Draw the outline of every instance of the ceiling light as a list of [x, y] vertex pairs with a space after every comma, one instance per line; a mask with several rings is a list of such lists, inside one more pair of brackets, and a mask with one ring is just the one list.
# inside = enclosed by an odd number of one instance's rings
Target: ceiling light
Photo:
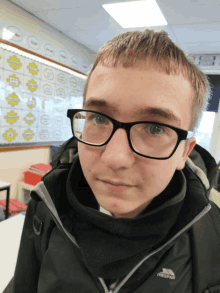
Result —
[[105, 10], [124, 28], [140, 27], [153, 26], [160, 26], [167, 25], [167, 22], [162, 13], [155, 0], [144, 0], [140, 1], [135, 1], [119, 3], [108, 4], [102, 5]]

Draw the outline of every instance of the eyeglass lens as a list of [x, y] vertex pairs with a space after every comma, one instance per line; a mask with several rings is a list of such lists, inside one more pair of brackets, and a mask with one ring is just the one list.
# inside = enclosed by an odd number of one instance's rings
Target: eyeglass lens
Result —
[[[146, 156], [158, 158], [162, 158], [170, 156], [174, 149], [178, 140], [178, 136], [176, 132], [172, 129], [168, 127], [162, 125], [149, 123], [140, 123], [132, 126], [130, 130], [130, 137], [133, 148], [139, 153]], [[73, 129], [74, 135], [80, 140], [87, 143], [94, 145], [100, 145], [104, 143], [108, 140], [112, 133], [113, 129], [113, 123], [106, 117], [100, 114], [84, 111], [80, 111], [75, 114], [73, 118]]]

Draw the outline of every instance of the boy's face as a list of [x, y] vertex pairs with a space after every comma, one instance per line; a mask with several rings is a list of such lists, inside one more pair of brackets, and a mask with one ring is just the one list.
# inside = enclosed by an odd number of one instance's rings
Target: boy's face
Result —
[[[125, 129], [118, 129], [114, 134], [108, 144], [100, 147], [92, 146], [78, 142], [78, 149], [80, 161], [84, 175], [98, 202], [102, 207], [112, 213], [114, 217], [133, 218], [137, 216], [150, 202], [166, 188], [173, 176], [176, 170], [180, 170], [184, 168], [186, 159], [192, 150], [196, 142], [195, 138], [190, 138], [185, 151], [183, 140], [179, 145], [172, 157], [166, 160], [158, 160], [142, 157], [132, 151], [129, 145]], [[152, 66], [144, 69], [116, 67], [117, 68], [109, 68], [98, 65], [92, 74], [90, 80], [86, 98], [86, 103], [92, 99], [105, 101], [112, 105], [116, 105], [117, 111], [113, 110], [109, 107], [90, 107], [84, 106], [84, 109], [97, 111], [105, 114], [121, 122], [150, 121], [159, 122], [187, 130], [190, 124], [192, 112], [191, 111], [191, 105], [193, 93], [189, 82], [184, 79], [182, 75], [176, 76], [157, 71]], [[180, 120], [180, 124], [173, 120], [158, 116], [146, 114], [142, 116], [138, 110], [149, 107], [158, 107], [171, 110]], [[125, 190], [115, 191], [101, 180], [110, 180], [114, 182], [122, 181], [130, 186]]]

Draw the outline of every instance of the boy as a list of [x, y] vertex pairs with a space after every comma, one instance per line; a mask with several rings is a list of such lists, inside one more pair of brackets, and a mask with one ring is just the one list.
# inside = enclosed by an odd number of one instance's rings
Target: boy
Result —
[[[68, 111], [73, 133], [73, 138], [53, 158], [53, 168], [33, 190], [26, 217], [15, 274], [13, 293], [37, 292], [41, 293], [58, 292], [106, 292], [133, 293], [156, 292], [201, 293], [212, 285], [214, 280], [220, 281], [219, 272], [211, 272], [215, 279], [206, 280], [194, 276], [194, 261], [190, 235], [196, 224], [209, 213], [220, 216], [219, 209], [213, 203], [211, 207], [208, 196], [216, 175], [216, 162], [208, 152], [196, 144], [196, 138], [187, 136], [189, 131], [194, 131], [198, 125], [202, 112], [206, 108], [210, 93], [210, 86], [207, 78], [202, 72], [169, 38], [166, 32], [162, 31], [145, 30], [121, 34], [106, 44], [98, 53], [85, 85], [83, 109]], [[47, 218], [51, 216], [56, 224], [49, 229], [39, 217], [33, 219], [35, 213], [44, 209], [47, 213]], [[35, 239], [37, 234], [41, 235], [42, 262], [38, 260]], [[49, 240], [46, 240], [46, 231], [50, 231]], [[207, 263], [215, 261], [208, 258]], [[216, 228], [219, 237], [220, 231]]]

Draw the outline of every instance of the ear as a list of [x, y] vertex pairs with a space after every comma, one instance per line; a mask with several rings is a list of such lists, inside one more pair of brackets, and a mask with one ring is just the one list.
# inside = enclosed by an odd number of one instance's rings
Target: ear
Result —
[[192, 138], [188, 139], [183, 151], [183, 153], [181, 157], [179, 157], [179, 160], [177, 165], [176, 170], [181, 170], [185, 167], [185, 163], [187, 159], [187, 158], [193, 149], [196, 143], [196, 138], [194, 137], [190, 137]]

